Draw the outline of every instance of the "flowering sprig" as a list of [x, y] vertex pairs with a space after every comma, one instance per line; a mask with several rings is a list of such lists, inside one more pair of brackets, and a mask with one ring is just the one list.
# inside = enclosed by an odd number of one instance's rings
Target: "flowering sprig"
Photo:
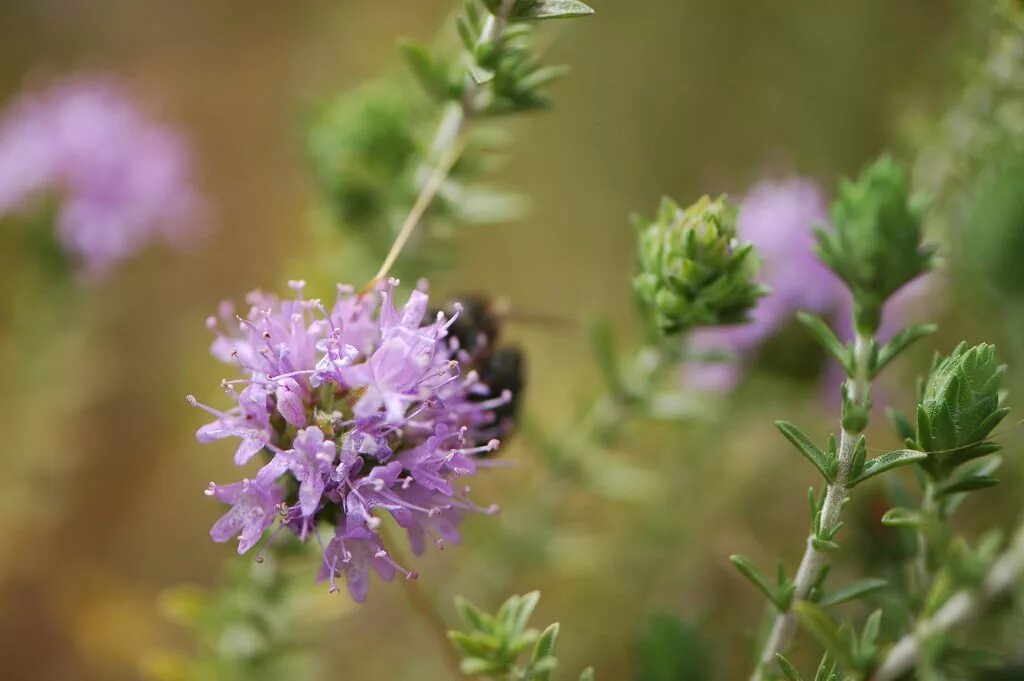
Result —
[[780, 568], [777, 580], [769, 580], [745, 556], [733, 556], [735, 566], [769, 598], [777, 613], [752, 678], [762, 680], [790, 644], [800, 614], [820, 604], [829, 606], [860, 596], [882, 586], [877, 579], [859, 582], [828, 596], [824, 590], [831, 554], [839, 549], [836, 538], [843, 525], [841, 515], [849, 490], [880, 473], [927, 458], [923, 452], [909, 449], [891, 451], [869, 460], [864, 434], [871, 412], [871, 383], [880, 371], [913, 342], [932, 330], [924, 326], [906, 330], [881, 347], [875, 337], [884, 303], [901, 286], [917, 276], [931, 261], [931, 250], [921, 245], [920, 213], [900, 169], [885, 158], [868, 169], [857, 183], [846, 185], [833, 209], [833, 231], [822, 230], [819, 236], [823, 261], [849, 286], [855, 302], [854, 316], [855, 336], [853, 343], [843, 344], [823, 320], [807, 314], [802, 319], [815, 337], [839, 362], [847, 375], [842, 390], [841, 434], [822, 448], [792, 423], [781, 421], [776, 424], [785, 438], [815, 467], [826, 483], [823, 494], [808, 493], [813, 525], [801, 563], [793, 579]]
[[[526, 2], [466, 0], [456, 21], [462, 49], [454, 55], [407, 39], [400, 46], [410, 71], [427, 96], [426, 101], [409, 93], [398, 80], [383, 80], [352, 95], [344, 95], [325, 107], [310, 127], [307, 144], [316, 176], [332, 213], [343, 228], [363, 237], [363, 241], [385, 259], [376, 277], [381, 280], [394, 266], [399, 253], [421, 223], [428, 223], [435, 233], [448, 232], [454, 224], [492, 222], [516, 215], [520, 202], [513, 197], [484, 188], [476, 182], [492, 164], [493, 152], [503, 146], [502, 137], [473, 123], [547, 107], [546, 87], [566, 73], [564, 67], [543, 65], [533, 45], [533, 24], [544, 19], [590, 15], [592, 10], [580, 2]], [[419, 267], [437, 263], [437, 257], [420, 255], [404, 264]], [[436, 121], [435, 128], [425, 127], [423, 121]]]
[[[266, 461], [255, 475], [228, 485], [211, 484], [208, 494], [232, 506], [210, 530], [214, 541], [239, 540], [239, 554], [251, 550], [275, 522], [304, 540], [313, 536], [322, 547], [323, 558], [319, 578], [331, 582], [343, 575], [354, 600], [366, 598], [370, 569], [387, 581], [399, 573], [413, 579], [415, 573], [396, 563], [381, 537], [379, 512], [385, 512], [406, 531], [414, 553], [422, 553], [428, 540], [440, 546], [459, 541], [458, 526], [466, 512], [496, 512], [496, 507], [483, 508], [470, 501], [460, 478], [471, 476], [483, 462], [479, 456], [496, 450], [512, 422], [498, 419], [495, 411], [513, 400], [511, 390], [496, 394], [479, 377], [488, 368], [487, 339], [479, 338], [473, 348], [464, 348], [450, 330], [459, 315], [439, 313], [424, 325], [428, 302], [426, 292], [416, 289], [400, 312], [393, 306], [396, 282], [392, 280], [365, 295], [342, 287], [332, 308], [303, 297], [303, 282], [293, 282], [297, 297], [287, 301], [259, 293], [251, 294], [249, 313], [237, 322], [229, 305], [207, 323], [217, 336], [211, 351], [221, 360], [237, 366], [244, 378], [223, 382], [236, 405], [224, 412], [190, 400], [216, 418], [196, 433], [203, 443], [228, 438], [238, 440], [234, 463], [243, 466], [262, 452]], [[321, 523], [332, 524], [334, 537], [324, 542], [319, 534]]]
[[[451, 642], [462, 656], [461, 670], [466, 676], [504, 681], [550, 681], [552, 672], [558, 664], [555, 651], [559, 629], [559, 623], [552, 624], [542, 631], [528, 627], [529, 620], [540, 598], [540, 593], [536, 591], [523, 595], [510, 597], [494, 615], [488, 614], [461, 597], [456, 599], [455, 605], [466, 630], [448, 632]], [[579, 681], [594, 681], [594, 671], [588, 668], [579, 676]]]

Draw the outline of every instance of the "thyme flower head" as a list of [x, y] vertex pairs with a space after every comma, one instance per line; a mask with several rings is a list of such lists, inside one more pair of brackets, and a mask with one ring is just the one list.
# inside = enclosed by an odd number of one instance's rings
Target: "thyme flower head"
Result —
[[[188, 400], [216, 417], [196, 433], [202, 444], [226, 438], [238, 441], [234, 462], [241, 467], [260, 455], [263, 464], [254, 475], [229, 485], [211, 484], [208, 493], [231, 507], [212, 527], [211, 537], [221, 543], [238, 538], [239, 554], [251, 550], [274, 524], [305, 540], [314, 536], [324, 551], [319, 577], [336, 589], [335, 578], [344, 577], [354, 600], [366, 599], [370, 570], [389, 581], [398, 573], [412, 579], [416, 574], [396, 563], [380, 535], [381, 514], [388, 514], [405, 531], [413, 551], [419, 555], [430, 541], [438, 546], [459, 541], [459, 525], [466, 512], [496, 513], [497, 506], [481, 507], [471, 501], [465, 479], [475, 474], [513, 426], [505, 408], [515, 400], [511, 390], [493, 388], [484, 381], [492, 339], [480, 336], [469, 345], [452, 330], [462, 310], [428, 316], [428, 294], [420, 287], [399, 310], [394, 304], [397, 280], [390, 280], [367, 294], [340, 285], [333, 308], [303, 296], [304, 282], [291, 282], [296, 298], [283, 299], [257, 292], [249, 295], [250, 310], [240, 318], [229, 303], [207, 324], [217, 334], [211, 352], [221, 360], [237, 367], [243, 378], [223, 382], [234, 405], [223, 411]], [[319, 528], [333, 526], [333, 537], [323, 541]]]
[[55, 241], [83, 274], [94, 277], [108, 274], [114, 266], [139, 252], [152, 241], [164, 241], [176, 246], [186, 246], [205, 223], [206, 204], [193, 185], [192, 157], [184, 139], [174, 130], [149, 120], [119, 83], [106, 77], [82, 76], [62, 80], [16, 98], [0, 115], [0, 217], [26, 210], [42, 197], [55, 201]]

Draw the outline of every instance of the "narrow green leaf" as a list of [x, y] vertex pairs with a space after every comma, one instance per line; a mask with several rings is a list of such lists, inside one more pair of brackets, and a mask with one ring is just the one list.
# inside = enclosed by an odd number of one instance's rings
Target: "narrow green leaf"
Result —
[[447, 635], [452, 644], [465, 657], [486, 657], [493, 653], [496, 648], [500, 646], [501, 642], [498, 638], [478, 632], [467, 633], [459, 631], [448, 631]]
[[798, 671], [792, 663], [780, 653], [775, 653], [776, 660], [781, 671], [788, 681], [803, 681]]
[[558, 660], [554, 657], [546, 657], [531, 665], [527, 668], [527, 672], [524, 678], [527, 681], [550, 681], [550, 674], [558, 665]]
[[936, 492], [936, 497], [940, 498], [947, 495], [964, 492], [976, 491], [994, 486], [999, 483], [999, 479], [995, 477], [987, 475], [972, 475], [951, 481], [939, 486]]
[[427, 93], [441, 101], [457, 98], [459, 94], [454, 87], [444, 67], [434, 59], [427, 47], [415, 41], [409, 40], [401, 40], [398, 46], [408, 65], [413, 74]]
[[741, 555], [731, 555], [730, 560], [742, 574], [764, 594], [779, 610], [784, 612], [788, 606], [780, 597], [776, 592], [775, 589], [749, 558]]
[[878, 590], [884, 588], [887, 584], [886, 580], [875, 578], [867, 578], [857, 581], [851, 584], [823, 597], [819, 604], [824, 608], [835, 606], [861, 597]]
[[570, 72], [569, 67], [562, 65], [556, 65], [539, 68], [528, 75], [520, 79], [517, 86], [524, 92], [528, 92], [537, 90], [561, 79], [566, 77]]
[[[582, 2], [575, 0], [514, 0], [507, 16], [512, 20], [535, 20], [553, 18], [569, 18], [593, 14], [594, 10]], [[483, 3], [491, 13], [496, 15], [502, 10], [503, 0], [483, 0]]]
[[873, 663], [877, 653], [876, 643], [880, 630], [883, 611], [877, 608], [868, 618], [863, 629], [860, 642], [859, 656], [862, 666], [869, 666]]
[[[547, 627], [541, 635], [536, 644], [531, 659], [531, 668], [535, 670], [539, 670], [539, 666], [544, 660], [553, 659], [559, 629], [559, 624], [555, 623]], [[550, 669], [545, 669], [535, 674], [534, 678], [538, 681], [549, 681], [550, 675]]]
[[461, 596], [456, 596], [455, 601], [455, 607], [460, 617], [469, 629], [476, 631], [492, 632], [493, 628], [491, 618], [467, 600]]
[[[1002, 458], [998, 456], [994, 456], [982, 461], [967, 467], [961, 472], [960, 476], [991, 476], [998, 471], [1002, 464]], [[946, 517], [950, 517], [967, 498], [968, 493], [963, 493], [946, 495], [943, 499], [943, 512]]]
[[476, 0], [465, 0], [463, 4], [464, 6], [465, 16], [470, 26], [474, 31], [479, 32], [482, 26], [482, 18]]
[[518, 595], [512, 595], [503, 602], [494, 616], [497, 623], [503, 626], [506, 630], [510, 628], [514, 618], [514, 613], [518, 608], [522, 597]]
[[861, 475], [864, 471], [866, 464], [867, 449], [865, 435], [860, 435], [856, 444], [853, 459], [851, 463], [850, 474], [855, 479]]
[[829, 461], [824, 452], [814, 444], [807, 435], [794, 425], [785, 421], [776, 421], [775, 425], [789, 442], [795, 446], [819, 471], [828, 482], [832, 482], [833, 479], [829, 472]]
[[513, 631], [517, 632], [521, 632], [525, 630], [529, 619], [537, 605], [541, 596], [540, 591], [535, 590], [524, 595], [520, 603], [513, 626]]
[[780, 670], [788, 681], [803, 681], [803, 680], [798, 671], [792, 663], [780, 653], [776, 653], [775, 658]]
[[853, 651], [849, 649], [847, 642], [833, 620], [824, 609], [814, 604], [804, 601], [799, 601], [794, 604], [794, 609], [802, 626], [834, 657], [847, 666], [852, 666], [853, 658]]
[[876, 360], [873, 364], [872, 377], [877, 376], [893, 359], [918, 340], [934, 333], [938, 327], [933, 324], [916, 324], [907, 327], [896, 334], [880, 349]]
[[826, 651], [819, 664], [815, 677], [815, 681], [832, 681], [835, 677], [836, 662], [832, 660], [828, 653]]
[[815, 315], [800, 311], [797, 316], [799, 320], [808, 330], [821, 346], [838, 361], [848, 375], [853, 374], [852, 363], [852, 353], [849, 346], [841, 342], [832, 329], [824, 320]]
[[467, 676], [478, 676], [490, 674], [500, 674], [507, 671], [507, 666], [502, 662], [473, 657], [463, 659], [460, 665], [460, 670]]
[[577, 0], [539, 0], [523, 14], [524, 18], [534, 19], [567, 18], [591, 15], [595, 12], [591, 7]]
[[851, 488], [881, 473], [895, 468], [926, 459], [928, 455], [924, 452], [907, 449], [901, 449], [888, 452], [867, 462], [862, 473], [846, 485]]
[[477, 37], [469, 23], [465, 20], [459, 19], [456, 23], [458, 33], [463, 44], [466, 50], [473, 54], [476, 48]]
[[915, 437], [915, 431], [913, 425], [901, 414], [892, 407], [887, 407], [885, 413], [897, 434], [903, 442], [912, 441]]
[[840, 548], [839, 544], [833, 541], [812, 536], [811, 541], [813, 548], [820, 552], [837, 552]]
[[911, 527], [918, 528], [928, 524], [928, 518], [919, 510], [901, 507], [895, 507], [887, 511], [883, 516], [881, 520], [882, 524], [891, 527]]
[[824, 563], [819, 569], [813, 580], [813, 588], [821, 589], [831, 570], [831, 566], [827, 563]]

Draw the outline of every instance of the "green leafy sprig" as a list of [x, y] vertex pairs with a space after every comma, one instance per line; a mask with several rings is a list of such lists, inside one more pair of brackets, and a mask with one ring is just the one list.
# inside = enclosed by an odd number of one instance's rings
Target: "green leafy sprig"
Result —
[[[542, 631], [528, 627], [529, 620], [540, 599], [540, 593], [536, 591], [523, 595], [512, 596], [501, 606], [496, 614], [488, 614], [461, 597], [454, 603], [466, 630], [450, 631], [448, 635], [452, 643], [462, 656], [461, 670], [466, 676], [504, 681], [550, 681], [552, 672], [558, 663], [555, 653], [560, 624], [551, 624]], [[593, 669], [587, 669], [579, 677], [579, 681], [594, 681]]]
[[731, 558], [740, 573], [765, 594], [776, 613], [752, 678], [759, 681], [781, 670], [792, 678], [783, 655], [787, 651], [799, 622], [817, 638], [847, 642], [842, 650], [826, 645], [835, 663], [842, 669], [867, 669], [873, 661], [877, 623], [857, 643], [849, 627], [828, 627], [828, 609], [886, 587], [881, 579], [868, 578], [831, 593], [825, 589], [832, 554], [840, 549], [837, 537], [844, 524], [840, 517], [851, 489], [892, 469], [927, 460], [928, 455], [912, 445], [870, 459], [864, 433], [871, 415], [871, 387], [875, 377], [914, 342], [934, 331], [933, 325], [909, 326], [883, 345], [874, 337], [884, 304], [898, 288], [932, 267], [933, 249], [922, 244], [922, 207], [909, 193], [905, 173], [889, 159], [884, 158], [867, 169], [856, 183], [843, 183], [832, 209], [833, 230], [819, 229], [819, 253], [823, 261], [844, 281], [854, 297], [855, 340], [844, 344], [823, 319], [804, 313], [799, 318], [816, 340], [839, 362], [845, 372], [839, 433], [822, 446], [793, 424], [782, 420], [776, 424], [783, 436], [822, 476], [824, 491], [808, 490], [808, 502], [812, 523], [804, 555], [794, 576], [789, 578], [780, 560], [776, 578], [768, 581], [749, 558], [737, 555]]
[[[449, 233], [454, 225], [502, 220], [518, 215], [520, 202], [512, 196], [486, 188], [478, 182], [493, 164], [495, 153], [506, 146], [503, 136], [471, 124], [476, 121], [548, 107], [547, 86], [566, 73], [565, 67], [545, 65], [537, 55], [533, 40], [534, 23], [553, 18], [582, 16], [594, 12], [579, 2], [488, 2], [465, 0], [456, 22], [462, 49], [454, 53], [410, 40], [400, 42], [400, 49], [410, 73], [427, 97], [415, 97], [400, 79], [387, 79], [352, 94], [341, 96], [323, 108], [310, 126], [307, 145], [318, 182], [334, 219], [385, 259], [376, 278], [385, 276], [421, 221], [430, 223], [435, 233]], [[439, 261], [421, 259], [409, 261], [418, 276], [424, 275], [423, 268]]]

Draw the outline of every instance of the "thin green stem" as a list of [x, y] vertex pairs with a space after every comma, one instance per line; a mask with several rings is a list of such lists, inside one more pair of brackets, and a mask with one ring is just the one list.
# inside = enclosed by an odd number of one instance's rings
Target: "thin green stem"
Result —
[[[927, 593], [931, 579], [929, 566], [930, 540], [927, 533], [932, 528], [924, 527], [919, 527], [917, 531], [917, 552], [914, 562], [914, 571], [916, 575], [918, 592], [922, 597]], [[935, 496], [935, 483], [929, 479], [925, 486], [921, 506], [923, 513], [928, 521], [939, 521], [938, 512]]]
[[[470, 119], [477, 114], [481, 89], [467, 66], [465, 80], [466, 86], [460, 100], [450, 105], [444, 113], [436, 131], [430, 149], [430, 157], [418, 173], [422, 186], [390, 249], [377, 273], [364, 289], [368, 290], [386, 277], [439, 192], [462, 153], [465, 145], [460, 141]], [[490, 15], [482, 29], [478, 44], [486, 44], [500, 41], [507, 26], [507, 17], [512, 8], [513, 0], [504, 0], [497, 15]]]
[[[863, 428], [854, 431], [842, 426], [838, 451], [838, 466], [834, 480], [827, 485], [826, 494], [821, 511], [820, 530], [829, 532], [838, 526], [847, 497], [847, 487], [854, 457]], [[873, 339], [858, 332], [855, 339], [852, 377], [847, 379], [847, 389], [850, 402], [856, 407], [866, 410], [870, 402], [871, 383], [870, 378], [871, 350]], [[790, 609], [777, 614], [751, 681], [763, 681], [767, 669], [775, 663], [776, 655], [783, 652], [789, 645], [795, 632], [797, 620], [794, 612]], [[821, 570], [829, 563], [829, 555], [815, 545], [816, 536], [813, 531], [807, 540], [805, 551], [794, 579], [794, 599], [807, 599]]]

